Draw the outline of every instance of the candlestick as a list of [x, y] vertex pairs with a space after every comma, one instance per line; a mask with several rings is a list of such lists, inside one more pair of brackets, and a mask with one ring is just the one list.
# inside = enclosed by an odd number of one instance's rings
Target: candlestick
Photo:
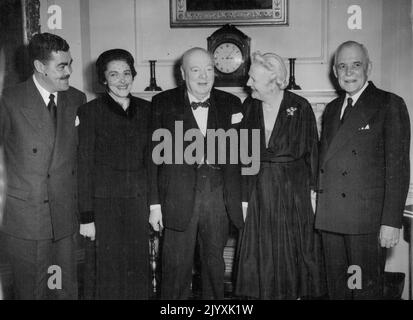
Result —
[[295, 83], [295, 62], [296, 58], [289, 58], [290, 72], [290, 76], [288, 85], [286, 88], [286, 89], [291, 90], [301, 90], [301, 87]]
[[150, 82], [149, 86], [145, 88], [145, 91], [162, 91], [162, 90], [158, 85], [157, 87], [155, 72], [155, 64], [157, 60], [149, 60], [150, 64]]

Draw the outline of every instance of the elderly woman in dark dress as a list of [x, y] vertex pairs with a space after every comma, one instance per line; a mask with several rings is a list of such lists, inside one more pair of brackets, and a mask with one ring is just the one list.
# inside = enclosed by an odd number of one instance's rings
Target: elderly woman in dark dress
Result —
[[244, 116], [242, 128], [250, 129], [260, 129], [260, 172], [256, 175], [244, 177], [243, 198], [248, 204], [242, 203], [246, 213], [245, 226], [241, 235], [238, 255], [236, 295], [262, 299], [296, 299], [322, 296], [325, 292], [325, 284], [323, 276], [320, 244], [320, 240], [313, 227], [314, 217], [311, 202], [310, 191], [315, 185], [317, 166], [317, 148], [318, 138], [315, 118], [311, 107], [307, 100], [291, 92], [284, 90], [287, 84], [287, 71], [283, 60], [274, 53], [261, 54], [257, 51], [253, 56], [247, 85], [252, 89], [252, 97], [248, 97], [244, 103]]
[[78, 112], [79, 130], [78, 179], [79, 189], [79, 206], [81, 218], [80, 234], [92, 240], [96, 239], [96, 299], [147, 299], [149, 294], [148, 221], [149, 209], [147, 203], [147, 168], [149, 149], [149, 129], [150, 105], [147, 101], [134, 97], [130, 93], [135, 75], [134, 60], [130, 53], [121, 49], [114, 49], [102, 53], [97, 60], [96, 64], [98, 79], [106, 88], [106, 94], [80, 107]]

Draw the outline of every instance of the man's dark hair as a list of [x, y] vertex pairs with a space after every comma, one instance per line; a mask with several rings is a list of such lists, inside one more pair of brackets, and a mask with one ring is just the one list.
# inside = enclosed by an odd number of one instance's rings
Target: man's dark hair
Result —
[[96, 69], [98, 77], [99, 84], [105, 85], [106, 80], [104, 72], [106, 71], [108, 64], [112, 61], [123, 61], [127, 63], [131, 70], [133, 78], [135, 77], [137, 73], [134, 66], [134, 59], [132, 55], [128, 51], [121, 49], [112, 49], [102, 53], [98, 58], [96, 62]]
[[37, 60], [41, 61], [42, 63], [46, 63], [50, 58], [52, 52], [62, 51], [66, 52], [69, 51], [69, 46], [67, 42], [62, 38], [56, 35], [48, 33], [42, 33], [38, 34], [35, 34], [32, 38], [28, 46], [28, 51], [32, 67], [34, 67], [34, 61]]

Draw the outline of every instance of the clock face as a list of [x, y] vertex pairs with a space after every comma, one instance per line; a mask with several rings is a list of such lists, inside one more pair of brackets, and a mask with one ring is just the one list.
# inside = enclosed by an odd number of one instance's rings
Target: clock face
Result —
[[228, 74], [235, 72], [239, 68], [243, 62], [242, 52], [239, 47], [235, 44], [230, 42], [226, 42], [221, 44], [217, 46], [213, 53], [215, 66], [219, 71], [223, 73]]

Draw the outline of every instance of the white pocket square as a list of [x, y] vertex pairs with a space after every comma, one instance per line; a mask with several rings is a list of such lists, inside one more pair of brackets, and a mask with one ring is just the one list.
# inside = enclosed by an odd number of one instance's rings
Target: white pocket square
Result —
[[241, 122], [241, 121], [243, 117], [242, 113], [235, 113], [237, 114], [232, 114], [231, 124], [235, 124]]
[[357, 130], [369, 130], [370, 128], [369, 124], [368, 124], [364, 127], [362, 127]]
[[80, 120], [79, 120], [78, 116], [76, 116], [75, 121], [75, 127], [76, 127], [80, 124]]

